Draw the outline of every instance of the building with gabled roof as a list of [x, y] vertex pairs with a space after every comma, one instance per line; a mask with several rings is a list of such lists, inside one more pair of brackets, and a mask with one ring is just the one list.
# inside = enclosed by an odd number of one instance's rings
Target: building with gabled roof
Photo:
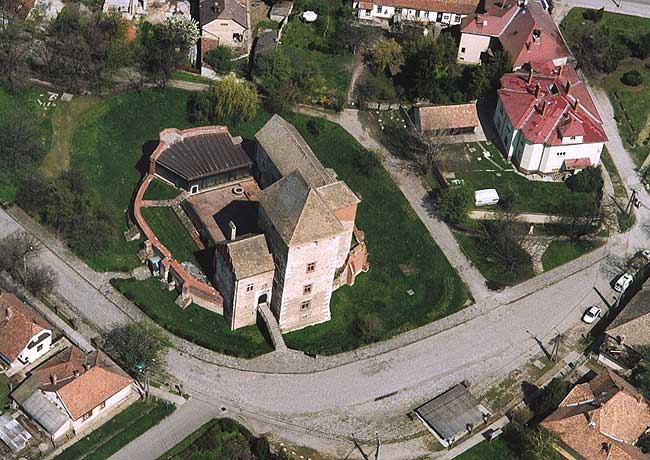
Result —
[[557, 409], [542, 421], [540, 425], [555, 433], [559, 439], [555, 446], [558, 451], [566, 459], [593, 460], [648, 460], [649, 456], [634, 445], [640, 436], [650, 428], [650, 407], [644, 397], [630, 384], [610, 370], [605, 370], [589, 382], [576, 385], [559, 405]]
[[396, 22], [403, 21], [417, 22], [423, 24], [436, 23], [446, 26], [459, 25], [464, 17], [475, 12], [481, 3], [477, 0], [355, 0], [353, 6], [357, 17], [361, 20], [367, 20], [392, 21]]
[[446, 105], [430, 105], [414, 107], [412, 112], [414, 123], [418, 130], [426, 134], [437, 135], [458, 135], [475, 133], [480, 123], [475, 102], [470, 103]]
[[522, 173], [548, 175], [571, 173], [600, 163], [600, 155], [607, 139], [600, 116], [586, 86], [571, 65], [555, 66], [551, 63], [531, 63], [528, 69], [502, 75], [494, 121], [508, 160], [513, 162]]
[[26, 305], [12, 293], [5, 292], [0, 295], [0, 360], [13, 369], [18, 369], [36, 361], [51, 350], [53, 339], [53, 328], [47, 320], [30, 306]]
[[20, 405], [24, 412], [44, 429], [55, 442], [88, 426], [101, 416], [125, 401], [132, 394], [132, 379], [100, 350], [86, 354], [75, 346], [70, 346], [30, 372], [27, 378], [12, 394], [12, 398]]
[[251, 0], [199, 0], [194, 17], [199, 23], [201, 36], [199, 41], [198, 60], [199, 67], [201, 67], [202, 57], [210, 50], [220, 46], [225, 46], [245, 52], [249, 51], [252, 45], [251, 22]]
[[463, 19], [461, 26], [461, 37], [458, 54], [458, 61], [462, 63], [477, 64], [481, 62], [482, 55], [490, 50], [502, 49], [508, 53], [512, 60], [513, 70], [518, 69], [530, 62], [543, 62], [552, 61], [555, 66], [567, 63], [570, 53], [558, 28], [542, 0], [486, 0], [485, 12], [473, 14]]

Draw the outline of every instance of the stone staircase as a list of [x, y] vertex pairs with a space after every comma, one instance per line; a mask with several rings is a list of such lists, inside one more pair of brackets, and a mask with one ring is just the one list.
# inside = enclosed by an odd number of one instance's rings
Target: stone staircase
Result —
[[275, 351], [286, 351], [288, 349], [285, 343], [277, 321], [270, 309], [268, 303], [265, 302], [258, 305], [258, 311], [265, 323], [269, 332]]

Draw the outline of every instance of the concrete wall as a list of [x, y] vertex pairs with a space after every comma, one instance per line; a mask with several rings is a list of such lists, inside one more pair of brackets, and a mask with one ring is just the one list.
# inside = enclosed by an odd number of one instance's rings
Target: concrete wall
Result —
[[334, 215], [339, 219], [345, 230], [341, 235], [339, 239], [339, 244], [336, 269], [343, 267], [346, 261], [350, 250], [355, 223], [357, 205], [352, 206], [334, 211]]
[[[211, 49], [217, 46], [228, 46], [232, 48], [245, 48], [248, 46], [247, 39], [247, 29], [238, 23], [232, 20], [223, 20], [217, 19], [202, 26], [202, 38], [208, 41], [202, 41], [202, 47], [201, 51], [203, 55]], [[234, 39], [235, 34], [241, 35], [243, 39], [241, 42]]]
[[491, 37], [487, 36], [478, 35], [463, 33], [461, 36], [457, 58], [459, 62], [470, 64], [479, 64], [482, 53], [487, 51], [489, 48]]
[[254, 177], [256, 181], [260, 186], [263, 189], [267, 187], [280, 179], [282, 176], [264, 149], [258, 144], [256, 144], [255, 156], [254, 161], [255, 166], [254, 171]]
[[[333, 288], [334, 276], [337, 266], [337, 258], [339, 243], [339, 236], [315, 242], [311, 242], [295, 247], [290, 247], [289, 251], [282, 295], [282, 303], [279, 320], [280, 329], [285, 332], [302, 328], [306, 326], [328, 321], [331, 317], [329, 305]], [[309, 263], [315, 263], [315, 268], [313, 272], [308, 272], [307, 268]], [[308, 285], [312, 286], [310, 292], [306, 293], [304, 288]], [[308, 308], [303, 306], [305, 302], [309, 302]]]
[[235, 287], [235, 296], [234, 313], [232, 318], [231, 327], [233, 329], [255, 324], [257, 319], [257, 310], [258, 304], [266, 297], [266, 302], [270, 305], [272, 297], [272, 290], [274, 271], [270, 271], [237, 281]]
[[26, 346], [21, 352], [18, 357], [18, 360], [22, 363], [33, 363], [48, 352], [52, 346], [52, 330], [46, 330], [40, 332], [31, 338], [29, 342], [36, 341], [39, 336], [44, 333], [49, 333], [49, 336], [43, 340], [37, 345], [30, 349]]
[[581, 144], [553, 146], [545, 146], [543, 156], [539, 170], [541, 173], [548, 174], [559, 171], [565, 160], [583, 158], [589, 157], [592, 166], [596, 166], [600, 164], [600, 157], [604, 143]]
[[81, 418], [72, 422], [74, 431], [77, 432], [83, 429], [94, 422], [97, 418], [99, 416], [106, 412], [111, 410], [127, 398], [132, 393], [132, 386], [129, 385], [105, 401], [105, 407], [98, 406], [92, 410], [92, 416], [85, 421]]

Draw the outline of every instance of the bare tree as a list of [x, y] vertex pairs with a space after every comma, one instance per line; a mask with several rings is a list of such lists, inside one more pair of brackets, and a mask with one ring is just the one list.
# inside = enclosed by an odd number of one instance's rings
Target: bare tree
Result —
[[45, 297], [52, 293], [58, 281], [57, 277], [54, 271], [47, 267], [41, 267], [33, 265], [26, 265], [23, 269], [19, 269], [18, 274], [24, 286], [33, 294], [38, 297]]
[[564, 214], [554, 219], [553, 223], [560, 227], [563, 233], [566, 234], [571, 241], [576, 242], [598, 230], [602, 219], [599, 207], [595, 205], [589, 208], [574, 206], [564, 210]]
[[495, 265], [499, 267], [506, 273], [517, 273], [523, 268], [530, 264], [531, 259], [528, 253], [525, 249], [528, 238], [528, 234], [520, 221], [515, 215], [507, 213], [498, 213], [495, 219], [482, 221], [480, 223], [477, 231], [477, 235], [481, 248], [485, 255], [495, 262]]
[[40, 243], [32, 235], [25, 232], [20, 231], [12, 234], [0, 240], [0, 270], [4, 270], [11, 273], [15, 273], [18, 267], [22, 265], [23, 271], [28, 260], [37, 254], [40, 249]]
[[602, 273], [609, 277], [613, 278], [622, 274], [626, 272], [628, 268], [627, 261], [627, 257], [616, 254], [609, 254], [603, 261], [601, 265], [601, 269]]

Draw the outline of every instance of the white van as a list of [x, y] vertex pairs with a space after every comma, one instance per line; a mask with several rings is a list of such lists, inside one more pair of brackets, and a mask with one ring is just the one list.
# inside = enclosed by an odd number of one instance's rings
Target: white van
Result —
[[484, 189], [475, 191], [475, 206], [484, 206], [497, 204], [499, 201], [499, 197], [497, 191], [494, 189]]

